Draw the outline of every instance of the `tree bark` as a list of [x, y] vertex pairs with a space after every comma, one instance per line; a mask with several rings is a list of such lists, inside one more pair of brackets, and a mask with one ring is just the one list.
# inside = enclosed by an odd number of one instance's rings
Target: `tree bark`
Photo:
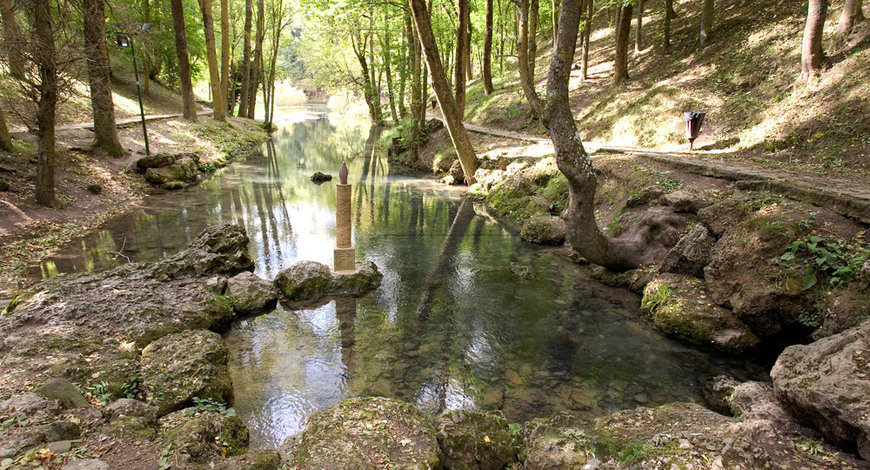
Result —
[[229, 10], [229, 0], [221, 0], [221, 66], [220, 89], [224, 105], [224, 114], [228, 113], [229, 107], [227, 104], [229, 99], [230, 61]]
[[105, 6], [103, 0], [82, 0], [82, 9], [84, 24], [85, 50], [87, 62], [94, 128], [94, 147], [105, 150], [110, 156], [119, 157], [125, 153], [118, 139], [109, 73], [109, 65], [105, 31]]
[[256, 97], [259, 84], [260, 74], [262, 73], [263, 55], [263, 51], [262, 47], [265, 36], [265, 11], [264, 0], [257, 0], [257, 29], [253, 62], [249, 86], [248, 108], [246, 114], [249, 119], [254, 119], [257, 99]]
[[56, 206], [55, 185], [55, 164], [54, 160], [55, 148], [55, 131], [57, 96], [57, 67], [54, 34], [52, 24], [50, 0], [33, 0], [28, 7], [30, 15], [33, 50], [32, 52], [34, 63], [38, 69], [39, 81], [39, 98], [37, 112], [38, 164], [35, 195], [37, 204], [48, 207]]
[[555, 48], [557, 40], [558, 28], [558, 18], [559, 2], [556, 0], [552, 0], [552, 12], [553, 47]]
[[485, 0], [485, 23], [484, 48], [482, 62], [482, 75], [484, 90], [486, 95], [491, 95], [494, 89], [492, 81], [492, 63], [491, 59], [492, 53], [493, 25], [493, 0]]
[[635, 50], [638, 54], [643, 50], [642, 37], [642, 28], [643, 18], [645, 7], [645, 0], [638, 0], [638, 6], [636, 27], [635, 44]]
[[380, 119], [379, 111], [375, 104], [375, 100], [378, 98], [375, 94], [374, 84], [372, 81], [372, 76], [366, 55], [367, 43], [369, 36], [363, 38], [359, 30], [356, 30], [351, 33], [351, 42], [352, 48], [361, 68], [363, 94], [368, 108], [371, 121], [377, 125]]
[[581, 70], [581, 77], [583, 81], [588, 80], [588, 70], [590, 47], [591, 33], [594, 8], [594, 0], [585, 0], [586, 12], [586, 16], [584, 24], [583, 36], [584, 36], [583, 44]]
[[14, 78], [23, 79], [25, 75], [26, 60], [24, 53], [25, 42], [15, 14], [15, 0], [0, 0], [0, 20], [2, 20], [3, 32], [3, 51], [8, 60], [9, 72]]
[[809, 0], [808, 5], [808, 12], [802, 46], [802, 55], [801, 59], [802, 71], [800, 78], [800, 82], [807, 82], [810, 78], [819, 73], [823, 66], [825, 57], [822, 48], [822, 41], [824, 25], [827, 16], [828, 0]]
[[10, 152], [14, 150], [11, 138], [9, 132], [4, 112], [2, 107], [0, 107], [0, 150], [10, 151]]
[[[144, 75], [144, 80], [141, 85], [146, 96], [150, 96], [150, 86], [152, 69], [150, 37], [151, 36], [147, 35], [143, 38], [141, 48], [143, 57]], [[151, 9], [150, 0], [144, 0], [144, 23], [151, 23]], [[105, 30], [105, 26], [103, 24], [103, 32]], [[103, 13], [103, 18], [106, 16]]]
[[457, 32], [455, 52], [454, 77], [455, 97], [456, 107], [459, 113], [460, 117], [464, 117], [466, 88], [466, 68], [470, 51], [467, 49], [468, 43], [468, 23], [470, 19], [469, 0], [458, 0]]
[[214, 33], [212, 0], [200, 0], [200, 5], [202, 12], [207, 54], [210, 88], [212, 92], [213, 104], [213, 115], [216, 120], [225, 121], [226, 117], [225, 97], [221, 93], [221, 84], [219, 67], [217, 59], [215, 38]]
[[537, 33], [539, 18], [539, 0], [530, 0], [529, 9], [528, 49], [528, 64], [529, 73], [533, 83], [535, 80], [535, 70], [537, 47]]
[[854, 24], [863, 20], [863, 0], [845, 0], [845, 4], [839, 20], [837, 34], [839, 37], [844, 38], [850, 35], [854, 26]]
[[674, 18], [673, 13], [673, 0], [665, 0], [665, 11], [664, 15], [663, 36], [663, 45], [666, 52], [669, 49], [671, 45], [670, 41], [671, 35], [672, 19]]
[[714, 21], [714, 15], [715, 9], [714, 4], [714, 0], [704, 0], [701, 17], [700, 44], [703, 48], [709, 40], [712, 32]]
[[624, 82], [629, 79], [628, 68], [628, 53], [632, 15], [632, 5], [629, 4], [620, 8], [619, 14], [617, 20], [617, 29], [614, 82], [618, 84]]
[[182, 0], [171, 0], [171, 10], [175, 40], [175, 45], [178, 64], [179, 83], [183, 105], [183, 114], [184, 118], [192, 122], [197, 122], [197, 115], [193, 92], [188, 50], [187, 44]]
[[408, 18], [410, 35], [408, 39], [411, 48], [412, 70], [411, 99], [410, 109], [412, 121], [410, 136], [410, 142], [405, 144], [409, 149], [410, 166], [417, 166], [419, 158], [419, 136], [420, 132], [419, 117], [424, 111], [425, 107], [422, 100], [422, 91], [421, 89], [424, 78], [422, 76], [422, 52], [419, 39], [419, 34], [416, 33], [416, 27], [410, 23], [411, 18]]
[[519, 16], [518, 26], [519, 26], [517, 46], [518, 56], [518, 67], [520, 82], [525, 97], [531, 109], [534, 119], [541, 119], [543, 105], [536, 91], [534, 81], [533, 72], [529, 70], [529, 13], [530, 7], [529, 0], [518, 0]]
[[597, 182], [594, 166], [579, 137], [569, 102], [568, 87], [578, 32], [578, 26], [581, 13], [580, 0], [563, 0], [559, 28], [560, 33], [550, 66], [545, 113], [545, 124], [552, 139], [556, 154], [557, 166], [569, 182], [569, 205], [565, 215], [568, 228], [567, 237], [573, 248], [589, 261], [616, 270], [625, 270], [638, 266], [640, 259], [638, 247], [605, 236], [597, 226], [594, 210], [594, 198]]
[[465, 183], [469, 185], [475, 182], [474, 175], [477, 168], [476, 157], [466, 130], [463, 124], [461, 115], [455, 104], [438, 51], [431, 23], [430, 14], [423, 0], [410, 0], [411, 9], [417, 29], [424, 56], [428, 63], [435, 93], [465, 176]]
[[390, 112], [393, 122], [397, 123], [399, 119], [396, 104], [396, 98], [394, 91], [391, 64], [391, 49], [389, 28], [384, 28], [382, 46], [386, 78], [387, 82], [387, 91], [389, 99]]
[[242, 72], [242, 83], [240, 93], [238, 113], [238, 117], [243, 117], [247, 114], [251, 71], [251, 37], [253, 9], [253, 4], [252, 0], [245, 0], [244, 40], [243, 49]]

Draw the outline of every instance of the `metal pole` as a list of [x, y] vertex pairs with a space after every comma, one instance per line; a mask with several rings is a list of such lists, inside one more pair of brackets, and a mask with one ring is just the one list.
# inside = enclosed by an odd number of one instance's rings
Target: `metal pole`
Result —
[[146, 156], [150, 156], [149, 140], [148, 137], [144, 112], [143, 104], [137, 65], [133, 38], [131, 34], [130, 39], [130, 45], [133, 58], [134, 71], [136, 82], [142, 127], [143, 131], [145, 146]]

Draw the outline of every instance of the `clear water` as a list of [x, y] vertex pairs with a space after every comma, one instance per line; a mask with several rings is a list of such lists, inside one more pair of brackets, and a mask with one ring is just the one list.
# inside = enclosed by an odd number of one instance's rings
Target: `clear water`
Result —
[[455, 408], [502, 409], [510, 421], [519, 422], [565, 410], [588, 417], [640, 405], [651, 406], [673, 401], [700, 401], [699, 380], [723, 372], [747, 379], [762, 376], [765, 367], [710, 355], [661, 336], [639, 317], [639, 298], [623, 290], [610, 288], [589, 280], [582, 269], [549, 250], [527, 245], [486, 213], [483, 207], [464, 200], [457, 191], [424, 179], [397, 174], [382, 153], [372, 149], [379, 132], [362, 121], [313, 113], [289, 115], [273, 138], [243, 164], [234, 165], [195, 188], [150, 197], [142, 210], [121, 218], [43, 266], [43, 276], [62, 271], [98, 270], [129, 259], [155, 260], [184, 248], [204, 226], [228, 220], [246, 226], [257, 274], [268, 279], [300, 259], [331, 263], [334, 236], [335, 186], [330, 182], [316, 186], [308, 178], [316, 170], [336, 175], [341, 161], [347, 161], [353, 186], [353, 230], [358, 259], [374, 260], [385, 277], [380, 288], [365, 297], [327, 299], [317, 305], [279, 306], [268, 314], [239, 320], [226, 335], [237, 413], [248, 425], [254, 447], [273, 447], [303, 428], [308, 415], [353, 396], [389, 396], [415, 403], [433, 413]]

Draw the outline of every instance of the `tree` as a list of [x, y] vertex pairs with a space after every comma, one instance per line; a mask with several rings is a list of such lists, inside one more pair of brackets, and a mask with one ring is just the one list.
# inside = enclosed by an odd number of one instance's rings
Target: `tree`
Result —
[[492, 53], [493, 25], [493, 0], [485, 0], [485, 20], [484, 43], [482, 70], [482, 77], [485, 94], [488, 95], [492, 94], [493, 90], [491, 59]]
[[15, 0], [0, 0], [0, 20], [2, 20], [3, 32], [3, 51], [8, 60], [9, 72], [14, 78], [23, 79], [25, 71], [25, 56], [23, 52], [23, 48], [25, 44], [16, 16]]
[[[585, 5], [586, 9], [586, 16], [584, 21], [582, 58], [581, 63], [581, 77], [584, 81], [588, 79], [588, 68], [590, 48], [590, 44], [592, 24], [594, 8], [594, 0], [584, 0], [581, 6]], [[581, 16], [583, 12], [581, 8]]]
[[211, 0], [200, 0], [200, 6], [202, 13], [207, 52], [207, 60], [209, 72], [209, 79], [213, 102], [213, 115], [216, 120], [224, 121], [226, 118], [226, 112], [227, 108], [225, 104], [226, 97], [222, 95], [220, 75], [216, 52], [213, 18], [213, 10]]
[[645, 7], [645, 0], [638, 0], [637, 20], [635, 34], [635, 50], [638, 54], [643, 50], [642, 39], [642, 26], [643, 18]]
[[713, 28], [714, 20], [714, 14], [715, 10], [714, 5], [714, 0], [703, 0], [703, 5], [701, 19], [701, 26], [699, 39], [701, 47], [705, 46], [709, 39]]
[[242, 71], [242, 80], [238, 113], [239, 118], [247, 115], [250, 82], [251, 74], [251, 58], [252, 48], [251, 43], [252, 27], [253, 5], [252, 0], [245, 0], [244, 40], [243, 48]]
[[430, 13], [423, 0], [410, 0], [411, 9], [424, 56], [429, 66], [433, 88], [446, 123], [450, 136], [464, 172], [466, 184], [473, 184], [477, 165], [476, 157], [466, 130], [462, 122], [462, 118], [454, 101], [438, 51], [434, 34], [431, 24]]
[[808, 0], [808, 11], [802, 46], [802, 52], [801, 59], [802, 71], [799, 82], [804, 83], [808, 81], [812, 77], [818, 74], [822, 67], [825, 59], [822, 47], [822, 40], [824, 25], [827, 16], [828, 0]]
[[675, 17], [673, 6], [673, 0], [666, 0], [664, 5], [665, 9], [664, 17], [663, 34], [663, 46], [666, 51], [670, 48], [670, 44], [671, 32], [672, 21]]
[[178, 67], [179, 83], [183, 105], [183, 114], [184, 118], [192, 122], [196, 122], [197, 118], [196, 106], [194, 99], [187, 42], [185, 28], [185, 24], [182, 0], [171, 0], [171, 11], [175, 41], [175, 45]]
[[82, 11], [84, 23], [85, 51], [86, 55], [94, 125], [94, 140], [93, 147], [105, 150], [110, 156], [119, 157], [124, 154], [124, 150], [119, 141], [117, 131], [109, 72], [109, 65], [105, 31], [105, 6], [103, 0], [82, 0]]
[[14, 150], [14, 148], [11, 139], [2, 107], [0, 107], [0, 150], [10, 151]]
[[517, 0], [519, 12], [519, 17], [518, 24], [519, 28], [517, 45], [518, 67], [520, 82], [525, 97], [530, 106], [533, 115], [536, 120], [541, 118], [543, 106], [535, 88], [534, 77], [534, 71], [529, 69], [529, 17], [530, 5], [529, 0]]
[[32, 34], [31, 49], [32, 59], [38, 71], [38, 106], [36, 115], [38, 146], [38, 165], [35, 195], [37, 204], [48, 207], [54, 207], [56, 203], [54, 174], [55, 170], [55, 130], [58, 83], [55, 42], [51, 14], [51, 0], [33, 0], [28, 6]]
[[254, 54], [248, 94], [248, 102], [247, 116], [250, 120], [254, 118], [256, 106], [256, 96], [263, 64], [263, 43], [265, 36], [265, 9], [264, 0], [258, 0], [257, 5], [257, 29]]
[[839, 21], [837, 33], [839, 37], [844, 39], [851, 34], [854, 24], [864, 20], [863, 11], [863, 0], [846, 0]]
[[470, 53], [468, 37], [468, 24], [470, 20], [469, 0], [458, 0], [457, 36], [456, 39], [454, 73], [455, 99], [460, 118], [464, 117], [466, 86], [466, 69]]
[[557, 45], [554, 51], [549, 70], [544, 121], [553, 142], [556, 154], [557, 166], [569, 182], [569, 204], [565, 215], [568, 228], [567, 238], [574, 249], [590, 262], [615, 270], [631, 269], [650, 261], [662, 251], [650, 249], [656, 245], [650, 243], [653, 233], [668, 226], [673, 221], [665, 217], [646, 221], [628, 237], [616, 239], [605, 236], [597, 226], [594, 207], [594, 198], [597, 185], [597, 178], [592, 160], [586, 152], [579, 137], [569, 102], [568, 87], [572, 67], [581, 11], [581, 0], [563, 0]]
[[228, 103], [229, 95], [230, 66], [230, 42], [229, 9], [229, 0], [221, 0], [221, 64], [220, 91], [223, 98], [224, 106], [224, 113], [227, 113], [229, 109]]
[[535, 70], [537, 47], [537, 34], [539, 14], [539, 0], [530, 0], [529, 9], [528, 47], [528, 66], [530, 75], [533, 83], [535, 79]]
[[618, 11], [616, 41], [615, 56], [615, 69], [614, 82], [618, 84], [627, 81], [629, 77], [628, 72], [628, 53], [632, 15], [632, 6], [630, 3], [619, 7]]

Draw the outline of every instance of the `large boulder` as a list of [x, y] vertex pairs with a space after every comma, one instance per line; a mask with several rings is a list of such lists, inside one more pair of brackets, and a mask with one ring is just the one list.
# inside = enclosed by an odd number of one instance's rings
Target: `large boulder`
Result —
[[785, 435], [799, 437], [818, 437], [814, 431], [803, 427], [790, 415], [776, 398], [771, 384], [754, 381], [739, 384], [735, 386], [727, 399], [730, 409], [734, 416], [745, 420], [766, 420], [772, 422], [776, 428]]
[[547, 245], [562, 245], [565, 241], [567, 230], [567, 226], [564, 220], [557, 217], [539, 216], [531, 219], [524, 223], [520, 233], [521, 239], [529, 243]]
[[865, 321], [862, 325], [820, 340], [808, 345], [796, 345], [786, 348], [779, 357], [771, 372], [776, 396], [793, 416], [816, 427], [828, 438], [840, 445], [857, 449], [862, 457], [870, 461], [870, 321]]
[[292, 301], [317, 299], [330, 295], [359, 295], [379, 287], [382, 277], [375, 264], [369, 261], [355, 264], [358, 270], [354, 273], [333, 273], [327, 265], [312, 261], [301, 261], [279, 272], [274, 283], [287, 299]]
[[219, 334], [205, 330], [189, 330], [184, 332], [166, 336], [150, 344], [142, 351], [141, 366], [142, 383], [152, 403], [158, 407], [160, 416], [192, 404], [195, 397], [228, 404], [232, 399], [232, 385], [227, 366], [228, 350]]
[[701, 222], [710, 229], [714, 236], [720, 237], [728, 230], [751, 216], [754, 210], [748, 200], [740, 198], [730, 198], [718, 203], [698, 210], [697, 214]]
[[655, 325], [664, 332], [695, 344], [711, 347], [718, 350], [731, 353], [739, 353], [757, 344], [759, 340], [746, 325], [736, 318], [733, 313], [712, 303], [707, 297], [705, 282], [693, 277], [675, 274], [664, 274], [650, 282], [645, 288], [641, 306], [643, 311], [651, 317]]
[[554, 470], [566, 468], [583, 468], [586, 464], [597, 462], [589, 431], [583, 427], [579, 420], [569, 414], [561, 413], [549, 418], [540, 418], [534, 419], [525, 424], [519, 432], [518, 439], [520, 449], [519, 456], [525, 470]]
[[[185, 154], [176, 158], [174, 162], [166, 166], [158, 167], [150, 167], [145, 170], [145, 179], [153, 185], [163, 187], [167, 189], [173, 189], [179, 185], [166, 186], [170, 183], [181, 183], [181, 187], [187, 184], [197, 182], [202, 175], [202, 171], [198, 157], [194, 154]], [[151, 161], [145, 164], [151, 164]], [[152, 162], [155, 163], [154, 164], [163, 162]]]
[[72, 409], [84, 407], [90, 404], [81, 393], [77, 387], [68, 380], [63, 378], [56, 378], [47, 382], [37, 389], [38, 393], [50, 399], [57, 400], [65, 409]]
[[435, 429], [430, 419], [418, 408], [398, 400], [383, 398], [356, 398], [345, 401], [334, 407], [311, 415], [303, 432], [287, 439], [280, 448], [283, 463], [300, 470], [333, 468], [338, 469], [381, 469], [388, 463], [392, 468], [415, 469], [441, 468], [441, 454]]
[[462, 410], [447, 411], [436, 419], [438, 437], [444, 458], [443, 466], [455, 470], [499, 470], [516, 460], [516, 453], [512, 443], [512, 438], [508, 424], [501, 412], [477, 412]]
[[673, 207], [676, 212], [681, 212], [696, 213], [702, 209], [710, 206], [714, 202], [710, 194], [696, 187], [691, 187], [682, 189], [666, 194], [662, 196], [660, 202], [665, 205]]
[[707, 228], [702, 224], [695, 224], [666, 255], [659, 268], [661, 272], [684, 274], [696, 277], [702, 277], [704, 268], [709, 262], [710, 255], [715, 241], [709, 234]]
[[807, 229], [800, 223], [806, 215], [785, 211], [763, 212], [728, 229], [713, 248], [709, 265], [704, 270], [704, 277], [707, 282], [710, 297], [715, 303], [729, 308], [759, 336], [770, 336], [778, 333], [783, 329], [797, 324], [801, 314], [812, 308], [813, 298], [811, 291], [804, 289], [804, 275], [802, 270], [794, 270], [782, 264], [780, 258], [791, 242], [801, 237]]
[[[162, 446], [166, 459], [181, 468], [213, 468], [225, 458], [242, 455], [248, 451], [249, 434], [241, 420], [235, 416], [208, 410], [199, 410], [195, 408], [188, 408], [171, 413], [160, 420]], [[197, 467], [198, 463], [204, 467]]]
[[277, 298], [277, 292], [273, 284], [250, 272], [245, 271], [238, 274], [228, 280], [225, 295], [233, 300], [233, 307], [235, 311], [241, 314], [246, 315], [254, 314], [266, 310], [275, 305]]

